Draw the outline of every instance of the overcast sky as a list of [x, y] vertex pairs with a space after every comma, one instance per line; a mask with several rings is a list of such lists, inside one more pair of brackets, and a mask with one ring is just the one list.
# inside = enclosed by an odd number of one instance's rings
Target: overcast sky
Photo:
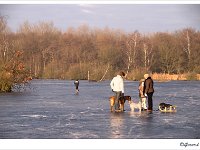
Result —
[[115, 29], [120, 29], [129, 32], [137, 30], [140, 32], [158, 32], [167, 31], [171, 32], [185, 28], [190, 27], [195, 29], [200, 30], [200, 4], [98, 4], [92, 5], [86, 4], [80, 5], [82, 4], [0, 4], [0, 15], [8, 16], [8, 25], [12, 31], [17, 31], [20, 25], [27, 21], [31, 24], [36, 24], [40, 22], [53, 22], [54, 26], [62, 31], [66, 31], [70, 27], [77, 27], [81, 25], [85, 24], [92, 28], [96, 27], [99, 28], [103, 28], [107, 27]]

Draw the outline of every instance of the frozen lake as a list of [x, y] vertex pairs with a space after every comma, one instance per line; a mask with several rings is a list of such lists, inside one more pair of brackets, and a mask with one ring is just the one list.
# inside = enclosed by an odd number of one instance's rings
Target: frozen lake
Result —
[[[154, 109], [153, 113], [143, 112], [130, 112], [129, 104], [125, 103], [125, 112], [121, 113], [111, 113], [110, 110], [108, 97], [113, 95], [109, 85], [111, 81], [96, 82], [80, 81], [79, 89], [80, 89], [79, 95], [75, 95], [75, 88], [72, 81], [64, 80], [32, 80], [30, 87], [26, 91], [9, 93], [0, 93], [0, 138], [3, 139], [39, 139], [83, 139], [112, 139], [116, 138], [125, 139], [164, 139], [168, 138], [179, 139], [200, 139], [200, 81], [183, 81], [161, 82], [155, 82], [155, 92], [153, 98]], [[130, 95], [135, 102], [138, 101], [138, 82], [134, 81], [125, 81], [125, 95]], [[158, 104], [162, 102], [169, 103], [177, 106], [177, 113], [163, 113], [156, 111], [158, 108]]]

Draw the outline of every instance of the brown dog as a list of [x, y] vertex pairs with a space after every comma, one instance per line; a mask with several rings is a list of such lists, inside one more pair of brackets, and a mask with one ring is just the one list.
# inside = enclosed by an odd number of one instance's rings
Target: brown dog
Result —
[[[124, 111], [124, 105], [126, 101], [126, 100], [131, 101], [131, 96], [125, 96], [123, 97], [122, 97], [119, 99], [120, 109], [121, 112]], [[110, 104], [110, 111], [113, 112], [114, 110], [114, 108], [115, 96], [111, 96], [110, 98], [109, 96]]]

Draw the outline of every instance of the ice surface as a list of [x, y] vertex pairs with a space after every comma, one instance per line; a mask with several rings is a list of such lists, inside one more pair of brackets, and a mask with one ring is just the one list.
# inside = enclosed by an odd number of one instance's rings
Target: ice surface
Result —
[[[75, 96], [75, 89], [73, 81], [61, 80], [33, 80], [31, 83], [31, 88], [23, 92], [3, 93], [0, 94], [0, 138], [5, 139], [28, 138], [33, 139], [37, 138], [44, 139], [42, 138], [73, 139], [81, 138], [88, 139], [122, 138], [131, 139], [139, 139], [160, 138], [164, 139], [168, 138], [179, 139], [185, 138], [190, 139], [200, 138], [200, 113], [199, 109], [200, 103], [200, 81], [183, 81], [161, 82], [155, 82], [155, 92], [153, 97], [154, 113], [142, 112], [131, 112], [128, 103], [125, 104], [125, 112], [121, 113], [111, 113], [110, 110], [108, 97], [113, 95], [109, 85], [110, 81], [94, 82], [80, 81], [79, 94]], [[135, 102], [139, 101], [138, 94], [138, 82], [134, 81], [125, 81], [125, 95], [130, 95]], [[177, 106], [177, 113], [162, 113], [157, 111], [159, 102], [169, 103]]]

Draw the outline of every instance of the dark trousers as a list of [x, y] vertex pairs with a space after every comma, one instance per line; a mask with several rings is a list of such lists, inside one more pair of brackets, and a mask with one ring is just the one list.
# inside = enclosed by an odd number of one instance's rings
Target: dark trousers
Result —
[[148, 101], [148, 110], [153, 110], [153, 102], [152, 98], [153, 96], [153, 92], [149, 93], [147, 93]]
[[115, 91], [115, 95], [116, 93], [115, 98], [115, 110], [119, 110], [120, 109], [119, 100], [119, 99], [122, 94], [122, 92], [120, 90], [119, 92]]

